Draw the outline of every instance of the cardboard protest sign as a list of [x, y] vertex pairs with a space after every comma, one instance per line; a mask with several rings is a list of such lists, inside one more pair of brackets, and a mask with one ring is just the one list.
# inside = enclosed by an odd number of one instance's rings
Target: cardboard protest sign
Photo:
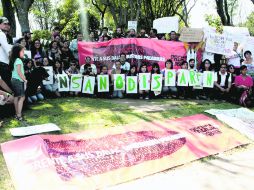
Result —
[[189, 76], [189, 70], [183, 69], [179, 69], [178, 72], [178, 83], [177, 81], [178, 86], [188, 86]]
[[49, 77], [45, 80], [43, 80], [43, 85], [48, 85], [53, 84], [54, 81], [53, 80], [54, 75], [53, 72], [53, 67], [51, 66], [46, 66], [44, 67], [47, 72], [49, 75]]
[[95, 78], [96, 77], [90, 76], [84, 76], [83, 79], [83, 84], [82, 93], [90, 94], [94, 94]]
[[129, 94], [137, 93], [138, 82], [136, 81], [138, 80], [137, 76], [127, 76], [126, 79], [126, 93]]
[[98, 93], [99, 92], [109, 92], [109, 84], [110, 86], [109, 81], [109, 75], [97, 75]]
[[214, 86], [214, 77], [215, 73], [212, 71], [204, 71], [203, 76], [203, 87], [209, 88], [213, 88]]
[[123, 74], [114, 74], [114, 91], [123, 90], [125, 90], [125, 75]]
[[201, 28], [190, 28], [184, 27], [181, 32], [180, 38], [179, 40], [183, 42], [201, 42], [203, 40], [204, 34], [203, 29]]
[[59, 74], [57, 75], [58, 85], [58, 91], [61, 92], [65, 91], [69, 91], [69, 85], [70, 87], [69, 83], [69, 79], [68, 75], [64, 74]]
[[170, 33], [172, 31], [176, 31], [177, 33], [179, 26], [179, 21], [178, 17], [162, 17], [164, 18], [159, 18], [154, 20], [153, 23], [153, 28], [157, 29], [157, 32], [160, 33]]
[[23, 127], [14, 128], [11, 128], [10, 131], [12, 135], [13, 136], [17, 136], [15, 137], [22, 136], [26, 136], [36, 134], [47, 132], [56, 131], [60, 131], [61, 129], [56, 125], [52, 123], [49, 123], [45, 124], [31, 126]]
[[194, 70], [189, 70], [189, 77], [188, 82], [189, 80], [189, 86], [195, 86], [199, 84], [197, 72]]
[[220, 54], [225, 55], [230, 55], [232, 51], [234, 43], [233, 38], [229, 36], [217, 34], [212, 34], [210, 33], [207, 37], [206, 45], [205, 50], [208, 52]]
[[151, 87], [151, 91], [155, 91], [160, 92], [162, 89], [162, 81], [163, 75], [161, 74], [152, 74], [152, 80]]
[[72, 74], [71, 76], [70, 91], [76, 92], [80, 92], [82, 88], [82, 75], [80, 74]]
[[150, 90], [150, 86], [151, 74], [149, 73], [139, 73], [139, 90]]
[[164, 85], [167, 86], [176, 86], [176, 71], [174, 70], [170, 70], [166, 69], [165, 72], [164, 81]]
[[128, 30], [133, 29], [137, 32], [137, 23], [138, 25], [137, 21], [128, 21]]

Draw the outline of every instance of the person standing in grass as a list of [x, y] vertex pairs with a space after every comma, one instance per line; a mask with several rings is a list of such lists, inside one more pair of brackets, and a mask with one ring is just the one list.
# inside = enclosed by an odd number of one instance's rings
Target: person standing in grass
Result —
[[15, 118], [21, 121], [23, 120], [22, 115], [23, 101], [24, 103], [25, 97], [25, 87], [27, 83], [26, 76], [25, 78], [24, 71], [24, 65], [22, 60], [24, 56], [24, 52], [25, 48], [22, 46], [18, 44], [16, 45], [14, 45], [11, 51], [10, 59], [10, 63], [9, 63], [11, 71], [12, 71], [12, 77], [11, 81], [14, 93], [14, 104], [16, 113]]

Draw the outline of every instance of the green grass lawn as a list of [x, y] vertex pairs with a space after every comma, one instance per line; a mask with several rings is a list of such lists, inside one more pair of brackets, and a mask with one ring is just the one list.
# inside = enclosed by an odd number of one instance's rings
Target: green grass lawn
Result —
[[[162, 119], [179, 117], [201, 113], [206, 109], [219, 108], [223, 109], [238, 108], [239, 106], [226, 103], [217, 102], [174, 100], [157, 100], [149, 101], [137, 100], [139, 103], [143, 101], [145, 105], [154, 104], [171, 104], [174, 109], [170, 109], [170, 106], [163, 111], [155, 112], [143, 112], [130, 108], [128, 104], [122, 104], [113, 100], [94, 99], [86, 98], [65, 98], [61, 99], [54, 99], [41, 102], [24, 111], [26, 122], [19, 122], [15, 119], [9, 118], [3, 120], [3, 127], [0, 127], [0, 143], [1, 143], [15, 139], [10, 135], [9, 128], [48, 123], [54, 123], [61, 128], [61, 132], [56, 132], [53, 134], [63, 134], [82, 131], [93, 128], [113, 127], [145, 120], [146, 121], [160, 120]], [[0, 155], [0, 190], [14, 190], [2, 153]]]

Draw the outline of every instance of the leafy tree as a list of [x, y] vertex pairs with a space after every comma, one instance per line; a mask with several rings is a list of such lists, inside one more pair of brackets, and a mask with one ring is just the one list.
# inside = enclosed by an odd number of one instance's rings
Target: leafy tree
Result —
[[240, 26], [247, 27], [248, 28], [251, 35], [254, 36], [254, 12], [252, 12], [248, 17], [246, 22], [245, 23], [240, 25]]
[[9, 0], [1, 0], [2, 6], [1, 5], [2, 9], [2, 13], [1, 15], [5, 16], [9, 21], [11, 28], [11, 34], [14, 36], [16, 36], [16, 25], [14, 12], [14, 8], [12, 2]]
[[205, 15], [206, 18], [205, 19], [208, 23], [210, 26], [215, 27], [217, 32], [222, 33], [223, 31], [223, 26], [221, 20], [219, 16], [207, 15]]

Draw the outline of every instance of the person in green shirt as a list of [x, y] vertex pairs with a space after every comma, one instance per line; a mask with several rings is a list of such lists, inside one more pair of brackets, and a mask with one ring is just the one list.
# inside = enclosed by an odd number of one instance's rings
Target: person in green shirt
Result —
[[24, 58], [24, 52], [25, 48], [22, 46], [18, 44], [16, 45], [14, 45], [11, 51], [10, 57], [10, 61], [9, 65], [12, 72], [12, 78], [11, 80], [12, 86], [14, 93], [14, 104], [16, 113], [15, 118], [21, 121], [23, 120], [22, 115], [23, 101], [24, 103], [25, 97], [25, 87], [27, 83], [26, 76], [25, 78], [24, 71], [24, 67], [22, 59]]

